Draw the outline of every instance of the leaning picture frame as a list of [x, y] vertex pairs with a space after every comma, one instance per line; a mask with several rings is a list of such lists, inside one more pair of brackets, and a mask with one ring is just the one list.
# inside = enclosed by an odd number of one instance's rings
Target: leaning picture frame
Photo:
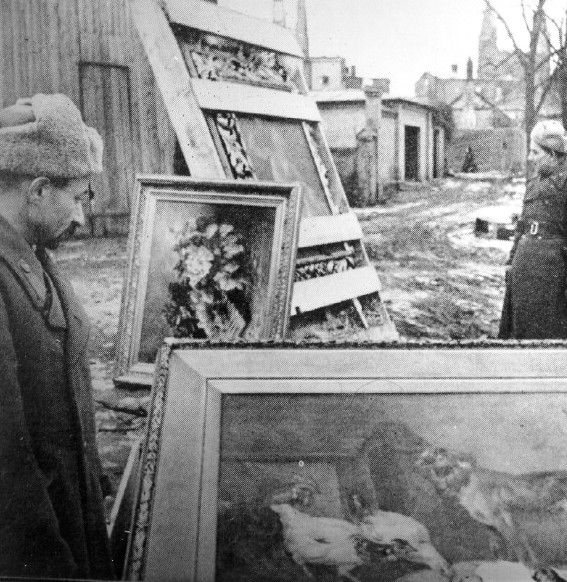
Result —
[[[536, 565], [567, 565], [567, 448], [567, 342], [410, 343], [402, 345], [259, 344], [255, 345], [201, 344], [168, 339], [160, 351], [127, 558], [127, 575], [129, 580], [218, 582], [224, 580], [335, 580], [337, 575], [353, 580], [450, 580], [456, 572], [472, 580], [491, 569], [507, 573], [511, 580], [530, 580]], [[355, 558], [316, 549], [330, 523], [347, 531], [343, 544], [355, 540]], [[388, 530], [379, 530], [386, 517]]]
[[300, 185], [228, 180], [199, 180], [187, 177], [143, 175], [137, 176], [128, 245], [128, 264], [122, 298], [114, 375], [117, 383], [151, 385], [155, 357], [163, 338], [168, 336], [237, 341], [282, 340], [285, 336], [289, 320], [301, 201]]

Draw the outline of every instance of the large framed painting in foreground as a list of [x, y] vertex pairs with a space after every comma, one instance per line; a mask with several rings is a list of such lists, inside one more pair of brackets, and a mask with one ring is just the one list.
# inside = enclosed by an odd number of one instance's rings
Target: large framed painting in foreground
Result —
[[551, 343], [539, 348], [494, 343], [491, 350], [474, 345], [412, 345], [401, 348], [372, 345], [345, 347], [319, 345], [290, 350], [288, 345], [233, 346], [209, 344], [196, 346], [167, 339], [159, 358], [128, 558], [129, 579], [153, 581], [328, 581], [435, 582], [544, 580], [545, 568], [567, 568], [567, 344]]
[[205, 181], [182, 177], [140, 176], [137, 180], [129, 243], [129, 262], [122, 302], [116, 373], [117, 381], [150, 384], [157, 350], [166, 336], [231, 341], [241, 339], [249, 341], [283, 339], [289, 320], [301, 195], [300, 186], [294, 185], [226, 180]]

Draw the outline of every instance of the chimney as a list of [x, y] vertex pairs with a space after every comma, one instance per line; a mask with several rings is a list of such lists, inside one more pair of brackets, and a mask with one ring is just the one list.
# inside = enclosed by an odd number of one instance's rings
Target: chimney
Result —
[[306, 0], [298, 0], [297, 7], [297, 17], [295, 31], [295, 35], [300, 46], [303, 51], [305, 59], [309, 59], [309, 43], [308, 28], [306, 4]]
[[273, 0], [273, 23], [285, 27], [286, 25], [285, 13], [284, 4], [284, 0]]

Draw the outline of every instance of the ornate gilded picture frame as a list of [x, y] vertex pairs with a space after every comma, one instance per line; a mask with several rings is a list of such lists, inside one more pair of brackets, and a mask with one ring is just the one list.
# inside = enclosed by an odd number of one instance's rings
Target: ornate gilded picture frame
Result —
[[[567, 343], [555, 342], [515, 345], [499, 343], [376, 345], [194, 345], [167, 340], [160, 354], [127, 562], [129, 579], [153, 581], [294, 580], [449, 580], [482, 579], [486, 572], [505, 572], [510, 577], [483, 579], [529, 580], [538, 568], [567, 565]], [[329, 530], [345, 533], [335, 544]]]
[[138, 176], [129, 239], [129, 260], [122, 301], [115, 373], [117, 382], [151, 384], [156, 354], [164, 336], [232, 341], [280, 340], [284, 338], [289, 320], [301, 194], [299, 185], [225, 180], [195, 180], [190, 177]]

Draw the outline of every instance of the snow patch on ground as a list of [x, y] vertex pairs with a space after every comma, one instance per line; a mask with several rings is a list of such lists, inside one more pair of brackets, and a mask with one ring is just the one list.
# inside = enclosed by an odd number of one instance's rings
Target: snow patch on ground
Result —
[[465, 186], [465, 190], [471, 192], [476, 192], [480, 191], [485, 190], [490, 187], [490, 182], [480, 181], [476, 182], [470, 183]]
[[363, 218], [372, 217], [370, 216], [385, 214], [390, 214], [399, 212], [413, 208], [425, 205], [425, 202], [420, 202], [419, 201], [393, 206], [376, 206], [360, 208], [354, 208], [354, 211], [358, 217]]
[[512, 247], [513, 242], [510, 240], [501, 240], [494, 238], [476, 236], [474, 232], [474, 227], [471, 223], [454, 231], [448, 233], [447, 235], [452, 245], [458, 248], [475, 248], [496, 249], [504, 253], [508, 254]]
[[503, 204], [496, 206], [489, 206], [476, 213], [476, 218], [499, 224], [512, 224], [514, 216], [518, 217], [521, 212], [521, 204], [517, 204]]

